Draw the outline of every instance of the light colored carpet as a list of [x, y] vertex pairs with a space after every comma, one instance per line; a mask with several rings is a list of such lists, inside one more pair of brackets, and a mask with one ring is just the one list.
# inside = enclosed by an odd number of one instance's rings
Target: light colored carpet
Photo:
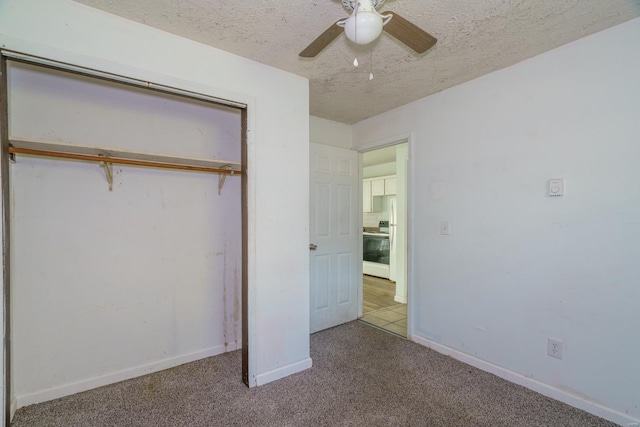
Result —
[[12, 427], [102, 426], [444, 426], [614, 426], [608, 422], [390, 334], [357, 321], [311, 335], [311, 352], [314, 365], [311, 369], [258, 388], [249, 389], [241, 383], [241, 355], [238, 351], [184, 365], [179, 367], [60, 399], [19, 409], [15, 417]]

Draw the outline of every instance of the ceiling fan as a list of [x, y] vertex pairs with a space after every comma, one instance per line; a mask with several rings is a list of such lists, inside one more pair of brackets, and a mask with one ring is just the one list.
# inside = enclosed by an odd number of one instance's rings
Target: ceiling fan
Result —
[[438, 40], [396, 13], [390, 11], [383, 15], [376, 10], [381, 7], [385, 0], [341, 0], [345, 9], [353, 11], [348, 18], [340, 19], [333, 24], [300, 53], [299, 56], [309, 58], [316, 56], [336, 38], [344, 30], [348, 39], [355, 43], [364, 45], [372, 42], [380, 35], [383, 29], [388, 33], [418, 53], [427, 52]]

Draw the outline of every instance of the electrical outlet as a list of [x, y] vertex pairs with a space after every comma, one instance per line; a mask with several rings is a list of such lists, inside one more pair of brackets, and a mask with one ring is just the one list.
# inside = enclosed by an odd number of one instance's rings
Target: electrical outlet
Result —
[[562, 359], [563, 351], [563, 342], [552, 338], [548, 338], [548, 345], [547, 354], [552, 357], [559, 359]]

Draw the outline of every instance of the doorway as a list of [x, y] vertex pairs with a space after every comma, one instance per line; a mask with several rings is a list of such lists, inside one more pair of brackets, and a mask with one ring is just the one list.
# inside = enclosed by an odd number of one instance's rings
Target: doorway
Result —
[[374, 326], [407, 338], [407, 247], [408, 141], [402, 141], [395, 144], [362, 153], [363, 204], [362, 225], [363, 238], [362, 313], [360, 320]]

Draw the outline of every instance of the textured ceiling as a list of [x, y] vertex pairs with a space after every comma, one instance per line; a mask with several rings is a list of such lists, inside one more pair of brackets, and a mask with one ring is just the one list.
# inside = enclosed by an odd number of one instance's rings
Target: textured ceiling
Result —
[[[298, 53], [339, 18], [349, 16], [339, 0], [154, 0], [75, 0], [81, 3], [306, 77], [310, 80], [310, 115], [351, 124], [515, 63], [596, 32], [640, 16], [640, 0], [387, 0], [379, 11], [392, 10], [438, 38], [438, 44], [424, 54], [418, 55], [385, 33], [369, 46], [356, 46], [341, 35], [314, 59], [298, 58]], [[353, 67], [353, 61], [357, 55], [360, 67]], [[375, 78], [369, 82], [369, 72], [373, 72]]]

